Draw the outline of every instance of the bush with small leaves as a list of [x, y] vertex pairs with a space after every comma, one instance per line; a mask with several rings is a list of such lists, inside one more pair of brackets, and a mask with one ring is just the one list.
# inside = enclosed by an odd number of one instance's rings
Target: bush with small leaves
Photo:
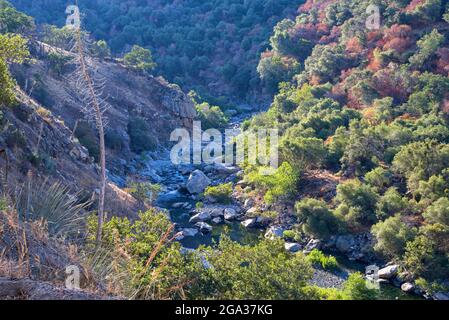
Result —
[[409, 207], [408, 200], [399, 193], [396, 188], [392, 187], [387, 190], [379, 199], [376, 206], [376, 215], [379, 220], [383, 220], [387, 218], [397, 214], [402, 214]]
[[146, 72], [150, 72], [156, 67], [156, 63], [153, 60], [152, 55], [150, 50], [141, 47], [137, 45], [134, 45], [129, 53], [125, 54], [124, 59], [125, 65], [135, 70]]
[[367, 287], [366, 281], [361, 273], [354, 273], [349, 276], [347, 281], [345, 282], [343, 290], [343, 298], [346, 300], [376, 300], [378, 297], [378, 290]]
[[231, 203], [232, 199], [232, 194], [233, 190], [232, 188], [232, 184], [231, 182], [229, 183], [222, 184], [215, 186], [211, 186], [207, 187], [204, 193], [205, 196], [213, 199], [219, 203], [226, 204], [227, 204]]
[[423, 216], [426, 221], [427, 222], [431, 224], [436, 224], [438, 223], [447, 226], [449, 226], [449, 199], [447, 198], [440, 198], [434, 203], [426, 209], [426, 210], [423, 214]]
[[337, 190], [337, 195], [335, 199], [338, 206], [336, 210], [336, 213], [344, 217], [345, 220], [354, 227], [371, 225], [377, 221], [376, 212], [376, 206], [379, 196], [374, 188], [363, 183], [356, 179], [357, 180], [349, 180], [338, 185]]
[[383, 256], [389, 258], [401, 257], [404, 253], [407, 242], [413, 240], [417, 233], [416, 229], [407, 225], [402, 221], [399, 215], [389, 218], [384, 221], [378, 223], [372, 227], [371, 231], [376, 240], [376, 243], [374, 249]]
[[338, 233], [341, 228], [341, 222], [329, 208], [324, 201], [308, 198], [296, 203], [295, 208], [299, 221], [302, 222], [303, 231], [307, 234], [320, 238], [327, 238]]
[[335, 257], [326, 255], [322, 252], [316, 249], [313, 249], [307, 256], [307, 260], [314, 265], [319, 266], [322, 268], [326, 270], [335, 270], [339, 268], [338, 263]]

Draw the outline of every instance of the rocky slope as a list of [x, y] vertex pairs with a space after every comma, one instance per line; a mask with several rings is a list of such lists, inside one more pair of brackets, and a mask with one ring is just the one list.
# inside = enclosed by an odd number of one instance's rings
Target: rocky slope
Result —
[[[71, 77], [74, 67], [69, 60], [57, 73], [49, 55], [56, 53], [70, 58], [71, 54], [41, 43], [34, 42], [29, 45], [34, 59], [26, 65], [13, 67], [13, 73], [21, 88], [18, 88], [19, 105], [3, 109], [2, 132], [0, 139], [0, 147], [5, 151], [0, 161], [3, 175], [7, 171], [10, 187], [18, 186], [30, 170], [36, 175], [42, 177], [49, 176], [70, 186], [75, 190], [83, 190], [88, 198], [95, 190], [98, 179], [98, 167], [92, 155], [80, 142], [86, 144], [86, 140], [91, 144], [89, 149], [95, 151], [97, 138], [92, 125], [82, 122], [83, 116], [80, 110], [82, 105]], [[105, 79], [104, 95], [110, 107], [106, 113], [108, 124], [107, 135], [114, 137], [114, 141], [119, 142], [119, 148], [110, 142], [107, 152], [109, 180], [107, 203], [110, 211], [116, 214], [131, 213], [137, 210], [135, 200], [117, 187], [134, 168], [128, 164], [138, 156], [132, 150], [129, 134], [130, 123], [135, 119], [146, 124], [138, 132], [145, 137], [150, 137], [155, 146], [160, 149], [169, 145], [170, 132], [177, 127], [190, 127], [195, 114], [193, 103], [177, 86], [171, 85], [162, 79], [133, 73], [114, 61], [105, 61], [91, 60], [101, 78]], [[87, 131], [89, 139], [76, 139], [80, 130]]]

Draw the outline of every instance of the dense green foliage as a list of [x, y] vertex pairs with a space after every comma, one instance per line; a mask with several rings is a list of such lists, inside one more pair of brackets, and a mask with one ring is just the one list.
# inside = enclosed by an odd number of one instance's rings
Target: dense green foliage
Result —
[[[259, 55], [268, 47], [268, 37], [275, 24], [285, 17], [293, 17], [302, 0], [221, 0], [205, 1], [201, 0], [175, 1], [170, 0], [134, 1], [112, 0], [106, 6], [102, 0], [78, 0], [86, 29], [98, 40], [106, 40], [114, 54], [122, 54], [135, 44], [152, 50], [157, 67], [157, 71], [170, 81], [178, 84], [187, 89], [194, 89], [202, 94], [207, 101], [218, 105], [223, 99], [219, 96], [234, 96], [245, 97], [249, 91], [258, 91], [259, 77], [256, 69]], [[66, 0], [54, 0], [50, 2], [43, 0], [30, 1], [26, 0], [15, 0], [10, 1], [21, 10], [36, 18], [37, 22], [63, 26], [66, 20], [65, 9], [67, 4]]]
[[0, 34], [0, 106], [14, 103], [15, 99], [14, 89], [15, 81], [11, 77], [8, 67], [8, 63], [23, 63], [25, 59], [30, 55], [26, 45], [26, 41], [21, 35], [7, 34]]
[[154, 69], [156, 65], [153, 61], [152, 55], [150, 50], [141, 47], [136, 45], [134, 45], [129, 53], [125, 54], [124, 59], [125, 65], [133, 69], [140, 71], [148, 72]]
[[228, 204], [231, 202], [232, 198], [232, 183], [224, 183], [226, 184], [222, 184], [215, 186], [211, 186], [207, 187], [204, 193], [205, 196], [211, 198], [219, 203]]
[[[311, 265], [302, 254], [292, 256], [285, 251], [281, 241], [274, 242], [265, 240], [254, 246], [241, 246], [224, 236], [217, 248], [201, 248], [192, 252], [182, 252], [179, 242], [173, 241], [173, 229], [168, 219], [162, 214], [152, 210], [140, 214], [140, 219], [132, 222], [125, 218], [113, 218], [104, 225], [104, 245], [105, 251], [98, 266], [111, 271], [107, 276], [109, 285], [134, 298], [161, 299], [165, 298], [222, 299], [315, 299], [319, 297], [318, 290], [307, 283], [312, 274]], [[91, 218], [89, 226], [93, 241], [95, 232], [95, 219]]]
[[323, 268], [323, 269], [334, 270], [338, 268], [338, 264], [336, 258], [332, 256], [327, 256], [322, 252], [316, 249], [314, 249], [308, 254], [307, 259], [309, 261], [314, 265]]
[[[271, 107], [266, 113], [255, 116], [244, 124], [246, 131], [261, 128], [279, 128], [281, 134], [280, 154], [284, 162], [295, 168], [298, 182], [309, 182], [311, 172], [317, 181], [330, 172], [338, 176], [335, 198], [325, 201], [320, 198], [326, 196], [315, 189], [316, 199], [309, 197], [296, 203], [298, 224], [306, 234], [324, 239], [341, 232], [358, 233], [371, 231], [376, 241], [375, 249], [383, 258], [396, 260], [415, 276], [431, 281], [442, 281], [449, 276], [448, 224], [449, 112], [448, 104], [449, 78], [449, 40], [447, 36], [447, 15], [449, 3], [438, 0], [401, 1], [376, 1], [382, 15], [380, 30], [369, 30], [365, 26], [366, 8], [372, 1], [310, 1], [302, 6], [295, 20], [284, 20], [276, 26], [270, 40], [271, 50], [261, 56], [259, 71], [264, 82], [274, 91], [280, 84]], [[302, 196], [295, 191], [290, 197]], [[354, 279], [353, 289], [359, 285]]]

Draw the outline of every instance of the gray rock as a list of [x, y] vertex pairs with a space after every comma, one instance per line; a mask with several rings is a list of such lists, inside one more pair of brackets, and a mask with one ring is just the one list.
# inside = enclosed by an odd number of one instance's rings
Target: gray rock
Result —
[[265, 238], [272, 239], [272, 240], [276, 238], [283, 238], [284, 228], [280, 226], [273, 226], [269, 228], [265, 234]]
[[177, 198], [178, 200], [181, 195], [178, 190], [174, 190], [160, 195], [159, 197], [159, 201], [167, 202], [172, 201], [176, 201]]
[[299, 252], [301, 250], [301, 246], [297, 243], [285, 243], [285, 249], [290, 252], [293, 253]]
[[210, 220], [212, 218], [210, 213], [206, 211], [207, 212], [201, 212], [197, 214], [190, 218], [189, 222], [192, 223], [202, 222]]
[[250, 218], [252, 219], [248, 219], [241, 222], [242, 225], [247, 228], [252, 228], [256, 227], [257, 223], [257, 219], [255, 218]]
[[236, 211], [235, 209], [231, 208], [226, 208], [224, 211], [224, 219], [229, 221], [232, 220], [236, 219], [239, 215]]
[[306, 254], [308, 254], [315, 249], [319, 249], [321, 242], [320, 240], [316, 239], [311, 239], [307, 244], [303, 251]]
[[194, 228], [186, 228], [181, 231], [181, 232], [184, 238], [185, 237], [194, 237], [198, 234], [198, 230]]
[[213, 224], [221, 224], [223, 221], [221, 217], [216, 217], [211, 220]]
[[412, 283], [408, 282], [405, 283], [401, 285], [401, 290], [407, 293], [409, 293], [413, 291], [414, 291], [415, 287]]
[[392, 266], [388, 266], [379, 270], [378, 274], [379, 278], [384, 279], [390, 279], [397, 275], [399, 267], [398, 265], [390, 265]]
[[251, 198], [249, 198], [245, 200], [244, 204], [244, 208], [247, 208], [245, 209], [252, 207], [254, 204], [254, 200]]
[[343, 253], [349, 252], [354, 243], [354, 239], [353, 236], [349, 235], [345, 235], [343, 236], [339, 236], [336, 241], [336, 249]]
[[204, 222], [199, 222], [194, 225], [199, 229], [199, 231], [202, 233], [210, 233], [212, 231], [213, 227], [210, 225]]
[[198, 194], [204, 192], [205, 189], [210, 185], [211, 181], [203, 172], [199, 170], [194, 170], [189, 177], [188, 181], [186, 185], [187, 190], [192, 194]]
[[172, 205], [172, 209], [173, 208], [177, 209], [185, 206], [185, 203], [179, 202], [180, 203], [175, 203]]
[[224, 212], [223, 208], [213, 208], [209, 210], [211, 217], [215, 218], [216, 217], [223, 217], [224, 213]]
[[220, 174], [232, 174], [237, 173], [240, 169], [236, 167], [230, 166], [225, 165], [227, 164], [219, 163], [215, 163], [214, 166], [215, 171]]

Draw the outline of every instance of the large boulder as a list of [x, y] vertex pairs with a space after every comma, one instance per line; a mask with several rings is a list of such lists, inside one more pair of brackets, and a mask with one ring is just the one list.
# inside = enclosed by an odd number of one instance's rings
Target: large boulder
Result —
[[213, 227], [208, 224], [204, 222], [199, 222], [194, 225], [199, 229], [199, 231], [202, 233], [210, 233], [212, 231]]
[[204, 211], [206, 212], [201, 212], [191, 217], [189, 221], [190, 223], [194, 223], [207, 221], [211, 219], [212, 217], [210, 213], [211, 212]]
[[186, 187], [188, 191], [192, 194], [198, 194], [204, 192], [205, 189], [210, 185], [211, 181], [203, 172], [199, 170], [195, 170], [195, 171], [191, 173], [187, 182]]
[[378, 273], [378, 277], [382, 279], [387, 279], [387, 280], [391, 279], [397, 275], [399, 268], [399, 266], [397, 265], [393, 265], [380, 269]]
[[224, 211], [224, 219], [229, 221], [234, 220], [235, 220], [239, 215], [235, 209], [231, 208], [226, 208]]
[[211, 217], [215, 218], [216, 217], [223, 217], [224, 213], [224, 212], [223, 208], [219, 208], [219, 207], [217, 208], [212, 208], [209, 210]]
[[250, 218], [252, 219], [248, 219], [241, 222], [242, 225], [246, 228], [255, 228], [257, 225], [257, 219], [255, 218]]
[[284, 228], [280, 226], [273, 226], [269, 228], [265, 234], [265, 238], [272, 239], [279, 238], [283, 238]]
[[198, 234], [198, 230], [193, 228], [186, 228], [181, 231], [181, 232], [184, 238], [185, 237], [194, 237]]
[[214, 166], [215, 171], [219, 174], [232, 174], [236, 173], [240, 170], [238, 167], [230, 166], [225, 165], [227, 164], [219, 163], [215, 163]]
[[401, 290], [404, 292], [409, 293], [414, 291], [415, 287], [412, 283], [408, 282], [405, 283], [401, 285]]

